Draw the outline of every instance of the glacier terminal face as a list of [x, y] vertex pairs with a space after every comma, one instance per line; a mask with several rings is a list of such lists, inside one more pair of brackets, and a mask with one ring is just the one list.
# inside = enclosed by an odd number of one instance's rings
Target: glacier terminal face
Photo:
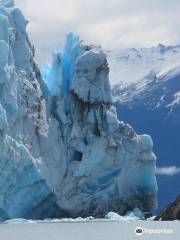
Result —
[[77, 36], [69, 34], [63, 51], [54, 53], [53, 63], [43, 70], [43, 80], [37, 65], [34, 60], [34, 49], [29, 40], [26, 31], [27, 22], [20, 10], [14, 7], [13, 1], [0, 1], [0, 86], [0, 213], [0, 220], [19, 218], [29, 218], [33, 219], [73, 217], [84, 217], [88, 216], [103, 217], [110, 211], [116, 212], [122, 215], [136, 208], [147, 213], [156, 207], [157, 184], [155, 174], [156, 158], [153, 152], [153, 143], [151, 137], [147, 135], [140, 136], [129, 125], [119, 121], [117, 117], [116, 110], [112, 105], [112, 100], [109, 81], [109, 69], [106, 55], [98, 48], [84, 45]]

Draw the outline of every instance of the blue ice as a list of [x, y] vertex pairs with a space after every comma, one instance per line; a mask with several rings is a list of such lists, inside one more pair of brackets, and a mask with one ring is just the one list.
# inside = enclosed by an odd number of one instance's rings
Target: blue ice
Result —
[[54, 52], [53, 55], [53, 61], [51, 65], [50, 64], [46, 65], [45, 66], [42, 71], [42, 75], [51, 95], [54, 96], [64, 96], [70, 91], [75, 73], [75, 67], [78, 57], [82, 55], [83, 51], [80, 38], [76, 35], [72, 33], [69, 33], [66, 38], [66, 42], [64, 48], [62, 52]]

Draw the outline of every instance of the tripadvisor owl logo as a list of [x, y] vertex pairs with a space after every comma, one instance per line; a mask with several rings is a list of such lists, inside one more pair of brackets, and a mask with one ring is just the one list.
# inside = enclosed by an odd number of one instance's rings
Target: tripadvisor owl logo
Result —
[[137, 227], [135, 230], [135, 234], [141, 236], [139, 235], [143, 235], [143, 231], [144, 232], [142, 228], [141, 227]]

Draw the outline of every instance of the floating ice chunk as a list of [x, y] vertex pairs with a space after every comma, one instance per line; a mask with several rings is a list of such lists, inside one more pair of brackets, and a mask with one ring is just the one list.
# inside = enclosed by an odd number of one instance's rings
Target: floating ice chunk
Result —
[[105, 217], [106, 219], [113, 220], [121, 220], [124, 218], [118, 214], [114, 212], [109, 212]]
[[31, 221], [21, 218], [16, 218], [18, 219], [13, 219], [5, 221], [5, 223], [10, 224], [16, 224], [29, 223], [33, 223], [34, 222], [35, 224], [35, 221]]
[[145, 217], [143, 212], [138, 208], [135, 208], [135, 209], [126, 213], [126, 216], [132, 217], [136, 217], [140, 219], [144, 219], [144, 217]]
[[[105, 220], [106, 219], [113, 221], [131, 221], [138, 220], [142, 217], [137, 216], [133, 213], [128, 214], [130, 215], [122, 216], [114, 212], [110, 212], [105, 216]], [[138, 215], [140, 213], [138, 212], [136, 213], [137, 212], [134, 212]]]

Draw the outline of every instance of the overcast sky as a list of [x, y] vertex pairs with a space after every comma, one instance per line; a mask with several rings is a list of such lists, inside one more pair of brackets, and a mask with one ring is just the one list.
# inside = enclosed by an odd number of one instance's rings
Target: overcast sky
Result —
[[180, 0], [16, 0], [16, 5], [22, 9], [26, 18], [30, 21], [28, 28], [28, 31], [32, 42], [36, 48], [36, 57], [41, 65], [49, 60], [52, 50], [57, 48], [61, 49], [64, 42], [66, 33], [71, 31], [79, 34], [85, 41], [100, 45], [106, 49], [118, 49], [130, 47], [147, 46], [157, 45], [159, 43], [171, 45], [180, 44]]

